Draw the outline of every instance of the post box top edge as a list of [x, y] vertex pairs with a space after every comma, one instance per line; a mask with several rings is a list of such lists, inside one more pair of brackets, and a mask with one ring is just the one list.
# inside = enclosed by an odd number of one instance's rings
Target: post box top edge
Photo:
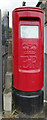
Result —
[[15, 9], [14, 8], [13, 12], [24, 11], [35, 11], [39, 12], [44, 13], [44, 10], [40, 9], [42, 8], [34, 7], [20, 7]]

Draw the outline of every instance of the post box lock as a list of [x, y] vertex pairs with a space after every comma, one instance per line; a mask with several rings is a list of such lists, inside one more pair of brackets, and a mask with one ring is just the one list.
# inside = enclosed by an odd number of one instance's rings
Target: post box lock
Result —
[[39, 53], [42, 55], [42, 52]]

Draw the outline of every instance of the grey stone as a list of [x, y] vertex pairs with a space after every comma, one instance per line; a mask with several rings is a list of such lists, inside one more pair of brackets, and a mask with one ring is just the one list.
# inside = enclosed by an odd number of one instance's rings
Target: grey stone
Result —
[[9, 39], [8, 46], [8, 56], [11, 56], [12, 54], [12, 39]]
[[4, 105], [3, 103], [4, 107], [3, 105], [4, 111], [12, 111], [12, 91], [8, 92], [5, 91], [3, 94], [3, 101]]
[[0, 113], [2, 110], [2, 44], [1, 33], [2, 35], [1, 30], [2, 32], [1, 27], [1, 9], [0, 11]]
[[12, 72], [12, 56], [8, 56], [7, 63], [7, 72]]
[[13, 73], [7, 72], [5, 76], [5, 89], [9, 89], [12, 88], [12, 74]]

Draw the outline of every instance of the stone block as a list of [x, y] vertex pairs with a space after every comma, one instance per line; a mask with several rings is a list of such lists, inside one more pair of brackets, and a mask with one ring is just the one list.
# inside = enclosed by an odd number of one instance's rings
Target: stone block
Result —
[[7, 72], [5, 75], [5, 89], [9, 89], [12, 88], [12, 73]]
[[12, 111], [12, 91], [8, 92], [5, 91], [3, 94], [3, 105], [4, 111]]
[[0, 120], [2, 120], [2, 113], [0, 111]]
[[7, 72], [12, 72], [12, 57], [11, 56], [7, 58]]
[[12, 54], [12, 40], [10, 39], [8, 43], [8, 56], [11, 56]]

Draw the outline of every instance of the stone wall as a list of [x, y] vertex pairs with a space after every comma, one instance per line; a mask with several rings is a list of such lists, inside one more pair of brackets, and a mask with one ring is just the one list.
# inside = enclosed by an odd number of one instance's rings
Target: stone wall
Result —
[[8, 44], [8, 52], [7, 65], [7, 71], [5, 75], [5, 88], [3, 96], [3, 107], [4, 111], [12, 111], [12, 39], [9, 39]]
[[47, 22], [47, 2], [46, 0], [45, 7], [46, 5], [45, 12], [45, 22]]

